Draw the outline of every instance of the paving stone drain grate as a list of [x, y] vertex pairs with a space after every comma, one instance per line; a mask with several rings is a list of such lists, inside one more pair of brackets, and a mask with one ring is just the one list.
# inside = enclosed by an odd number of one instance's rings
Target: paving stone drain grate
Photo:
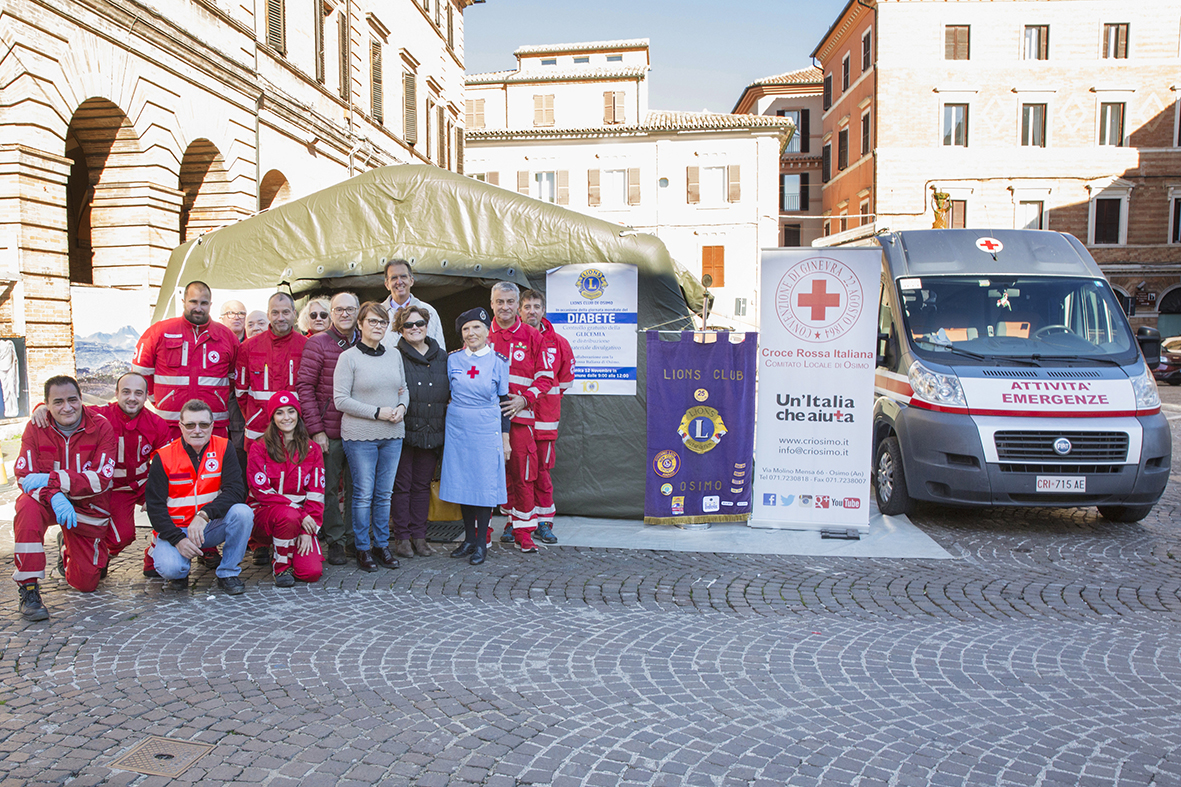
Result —
[[213, 750], [214, 745], [182, 741], [156, 736], [151, 736], [136, 745], [125, 754], [112, 762], [108, 767], [150, 775], [177, 777], [203, 756]]

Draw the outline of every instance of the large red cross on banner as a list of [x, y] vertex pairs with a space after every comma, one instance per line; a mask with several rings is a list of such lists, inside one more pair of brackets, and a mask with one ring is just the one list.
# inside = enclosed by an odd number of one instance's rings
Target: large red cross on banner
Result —
[[811, 293], [801, 293], [796, 301], [798, 306], [811, 309], [810, 319], [814, 321], [821, 321], [825, 319], [827, 308], [840, 306], [840, 293], [827, 293], [827, 281], [821, 278], [813, 280]]

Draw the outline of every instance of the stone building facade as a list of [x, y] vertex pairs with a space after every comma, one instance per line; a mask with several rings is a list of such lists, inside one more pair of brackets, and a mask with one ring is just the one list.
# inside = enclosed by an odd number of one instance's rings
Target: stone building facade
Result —
[[857, 241], [881, 230], [932, 227], [934, 193], [946, 195], [951, 226], [1040, 228], [1072, 233], [1086, 244], [1118, 290], [1138, 301], [1137, 323], [1155, 325], [1163, 307], [1181, 315], [1181, 23], [1181, 7], [1171, 0], [1078, 0], [991, 2], [980, 0], [850, 0], [813, 52], [823, 71], [823, 197], [826, 244]]
[[822, 71], [813, 66], [756, 80], [745, 89], [732, 111], [736, 114], [752, 114], [790, 118], [796, 126], [795, 135], [781, 153], [779, 195], [779, 246], [810, 246], [822, 233], [821, 167], [822, 111]]
[[516, 52], [517, 69], [467, 76], [465, 137], [467, 175], [661, 238], [676, 261], [695, 274], [713, 276], [714, 323], [747, 330], [757, 326], [759, 248], [779, 246], [779, 159], [793, 123], [789, 118], [761, 115], [649, 110], [647, 39], [520, 47]]
[[[381, 165], [430, 162], [456, 170], [462, 157], [463, 12], [474, 0], [260, 0], [254, 4], [212, 0], [6, 0], [0, 22], [0, 268], [0, 335], [25, 337], [30, 381], [73, 370], [72, 294], [95, 288], [121, 292], [118, 303], [131, 303], [137, 320], [150, 316], [171, 250], [186, 239]], [[110, 331], [128, 323], [127, 314], [111, 314]]]

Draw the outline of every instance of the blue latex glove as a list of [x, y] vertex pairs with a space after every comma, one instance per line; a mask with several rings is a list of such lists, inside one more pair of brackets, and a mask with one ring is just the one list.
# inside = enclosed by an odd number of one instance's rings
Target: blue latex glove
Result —
[[24, 492], [29, 493], [48, 485], [50, 473], [31, 473], [20, 479], [20, 485]]
[[67, 529], [73, 529], [77, 524], [77, 515], [73, 506], [64, 493], [58, 492], [51, 498], [50, 503], [58, 523]]

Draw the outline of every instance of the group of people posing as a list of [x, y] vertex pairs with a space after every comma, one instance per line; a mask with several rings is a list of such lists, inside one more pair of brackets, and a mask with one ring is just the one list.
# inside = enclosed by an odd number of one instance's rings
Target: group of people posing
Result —
[[20, 589], [20, 612], [29, 621], [49, 618], [38, 587], [45, 574], [44, 534], [59, 524], [59, 569], [73, 588], [92, 592], [106, 573], [109, 560], [135, 541], [134, 508], [142, 504], [153, 528], [144, 556], [144, 574], [186, 589], [193, 560], [215, 571], [219, 588], [232, 595], [242, 594], [241, 564], [250, 549], [255, 565], [271, 564], [277, 588], [320, 579], [324, 562], [342, 566], [352, 558], [364, 572], [399, 567], [399, 559], [435, 554], [426, 539], [432, 480], [440, 469], [439, 499], [461, 506], [466, 539], [451, 555], [478, 565], [486, 559], [492, 510], [500, 505], [509, 517], [501, 539], [527, 553], [538, 551], [534, 539], [554, 545], [552, 470], [562, 396], [574, 379], [574, 359], [569, 345], [545, 318], [544, 295], [501, 281], [491, 291], [491, 308], [468, 309], [454, 323], [463, 346], [448, 355], [437, 310], [410, 294], [414, 279], [411, 263], [394, 259], [384, 266], [388, 300], [362, 303], [350, 292], [311, 300], [298, 317], [292, 296], [276, 292], [268, 301], [266, 328], [246, 337], [246, 307], [234, 300], [222, 305], [220, 322], [211, 320], [211, 289], [193, 281], [184, 290], [183, 316], [155, 323], [140, 337], [131, 371], [118, 379], [114, 403], [85, 407], [75, 378], [51, 377], [24, 433], [15, 472], [22, 491], [15, 508], [15, 579]]

